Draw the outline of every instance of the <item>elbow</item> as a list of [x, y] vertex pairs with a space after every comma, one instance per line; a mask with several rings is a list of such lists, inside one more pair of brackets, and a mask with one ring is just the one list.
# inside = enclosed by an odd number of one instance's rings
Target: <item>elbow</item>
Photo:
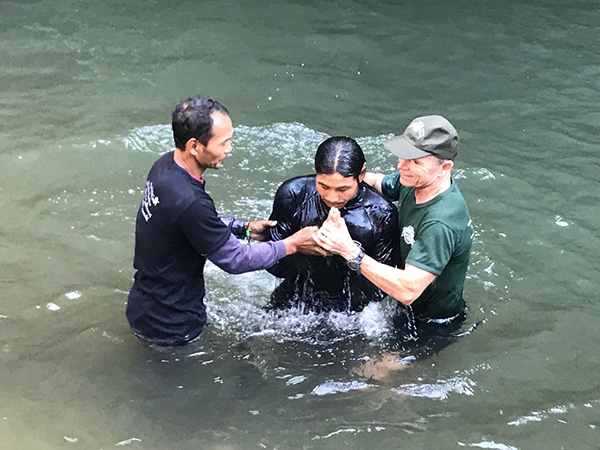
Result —
[[241, 274], [246, 272], [240, 269], [241, 268], [233, 267], [227, 267], [229, 268], [224, 268], [225, 271], [230, 274], [236, 275]]
[[396, 286], [390, 294], [394, 299], [406, 306], [410, 305], [420, 296], [422, 292], [416, 289], [415, 286], [399, 285], [401, 286]]
[[402, 293], [398, 293], [392, 294], [392, 297], [399, 302], [406, 306], [410, 305], [415, 301], [418, 296], [416, 297], [412, 295], [409, 295], [403, 292]]

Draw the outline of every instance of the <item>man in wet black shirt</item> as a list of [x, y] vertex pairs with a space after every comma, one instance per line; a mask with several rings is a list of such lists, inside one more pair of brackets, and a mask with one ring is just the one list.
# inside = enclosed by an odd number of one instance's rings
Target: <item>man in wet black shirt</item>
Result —
[[[366, 171], [364, 154], [358, 143], [349, 137], [331, 137], [319, 145], [315, 158], [316, 175], [295, 177], [283, 183], [277, 191], [270, 220], [277, 220], [277, 225], [269, 230], [267, 236], [269, 240], [276, 241], [284, 239], [306, 226], [320, 226], [326, 220], [331, 206], [339, 209], [347, 224], [352, 238], [360, 244], [365, 253], [383, 264], [394, 265], [396, 261], [397, 211], [394, 205], [386, 200], [374, 189], [363, 182]], [[298, 306], [307, 311], [361, 311], [369, 302], [382, 300], [385, 294], [359, 273], [356, 262], [347, 262], [338, 255], [320, 256], [293, 254], [280, 260], [267, 271], [284, 280], [271, 295], [271, 308], [280, 308]]]

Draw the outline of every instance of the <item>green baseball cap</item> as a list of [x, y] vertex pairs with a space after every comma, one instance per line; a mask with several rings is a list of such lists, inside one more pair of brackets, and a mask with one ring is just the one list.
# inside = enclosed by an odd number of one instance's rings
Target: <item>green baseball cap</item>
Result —
[[402, 135], [393, 137], [383, 143], [393, 154], [402, 159], [414, 159], [430, 155], [434, 155], [442, 159], [454, 160], [458, 152], [459, 146], [459, 140], [457, 132], [451, 123], [443, 117], [438, 115], [431, 115], [415, 118], [408, 126]]

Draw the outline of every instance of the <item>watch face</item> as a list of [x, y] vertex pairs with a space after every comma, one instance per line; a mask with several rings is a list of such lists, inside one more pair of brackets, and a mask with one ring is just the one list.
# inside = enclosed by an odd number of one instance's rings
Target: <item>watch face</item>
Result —
[[363, 250], [361, 248], [360, 251], [358, 255], [353, 260], [347, 261], [347, 266], [348, 266], [350, 270], [358, 272], [360, 270], [360, 266], [363, 258], [365, 254]]
[[357, 271], [358, 271], [360, 267], [360, 263], [354, 260], [352, 260], [347, 262], [347, 266], [348, 266], [350, 270]]

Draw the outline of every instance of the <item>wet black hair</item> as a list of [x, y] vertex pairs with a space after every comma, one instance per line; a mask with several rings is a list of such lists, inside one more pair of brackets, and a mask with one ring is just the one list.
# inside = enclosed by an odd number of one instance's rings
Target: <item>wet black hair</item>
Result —
[[330, 174], [339, 173], [345, 177], [352, 177], [358, 180], [361, 172], [366, 162], [364, 154], [360, 146], [354, 139], [344, 136], [335, 136], [327, 139], [320, 144], [315, 157], [315, 169], [318, 174]]
[[229, 113], [225, 107], [213, 99], [197, 97], [193, 97], [180, 101], [174, 108], [172, 114], [172, 127], [175, 147], [181, 150], [185, 150], [185, 144], [189, 139], [194, 138], [198, 140], [201, 144], [206, 145], [213, 136], [212, 130], [213, 122], [211, 115], [215, 112], [219, 112], [229, 117]]

